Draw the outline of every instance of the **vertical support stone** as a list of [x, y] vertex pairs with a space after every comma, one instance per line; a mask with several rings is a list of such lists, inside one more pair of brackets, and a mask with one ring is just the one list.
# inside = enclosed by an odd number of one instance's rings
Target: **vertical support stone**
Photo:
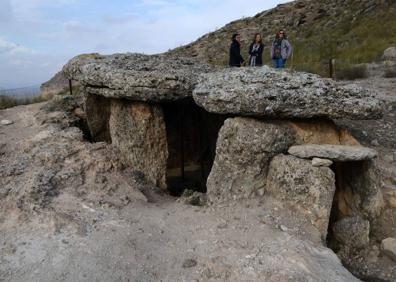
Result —
[[292, 131], [288, 128], [273, 122], [265, 122], [250, 118], [231, 118], [226, 120], [220, 131], [217, 143], [215, 160], [207, 182], [207, 190], [210, 203], [224, 202], [246, 198], [253, 196], [260, 190], [264, 189], [266, 182], [268, 167], [272, 157], [280, 153], [286, 152], [289, 147], [293, 142]]
[[335, 176], [331, 169], [327, 167], [313, 167], [310, 160], [301, 159], [288, 155], [278, 155], [272, 159], [269, 169], [266, 188], [267, 194], [289, 205], [310, 221], [319, 230], [322, 235], [322, 239], [326, 239], [334, 194], [336, 189], [335, 182]]
[[131, 102], [123, 100], [112, 100], [111, 105], [111, 112], [109, 124], [112, 143], [115, 146], [123, 153], [128, 166], [137, 171], [144, 173], [147, 179], [160, 188], [166, 188], [166, 169], [168, 154], [165, 123], [161, 106], [157, 105], [151, 105], [139, 102]]

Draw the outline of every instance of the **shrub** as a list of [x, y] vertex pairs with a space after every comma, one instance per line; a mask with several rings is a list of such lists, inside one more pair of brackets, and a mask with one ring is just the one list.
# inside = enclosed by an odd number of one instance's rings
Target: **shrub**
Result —
[[396, 76], [396, 68], [386, 68], [384, 72], [384, 77], [387, 78], [395, 78]]
[[336, 78], [340, 80], [352, 80], [366, 78], [368, 77], [367, 65], [354, 65], [356, 66], [345, 67], [339, 70], [336, 70]]

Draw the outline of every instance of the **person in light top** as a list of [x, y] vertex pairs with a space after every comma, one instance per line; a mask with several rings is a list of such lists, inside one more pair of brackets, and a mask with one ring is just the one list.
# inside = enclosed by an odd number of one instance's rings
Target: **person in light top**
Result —
[[271, 50], [271, 57], [273, 61], [273, 64], [274, 68], [284, 68], [287, 59], [291, 56], [292, 52], [292, 47], [290, 43], [287, 39], [285, 32], [283, 30], [279, 30], [281, 31], [278, 31], [274, 40], [272, 44]]

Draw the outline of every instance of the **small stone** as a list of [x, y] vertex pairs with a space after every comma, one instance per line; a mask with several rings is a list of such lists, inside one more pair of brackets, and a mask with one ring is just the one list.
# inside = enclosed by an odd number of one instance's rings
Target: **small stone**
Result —
[[318, 158], [313, 158], [312, 161], [312, 166], [317, 167], [328, 167], [332, 165], [334, 163], [331, 160]]
[[280, 225], [280, 230], [284, 232], [287, 232], [288, 230], [288, 228], [286, 226], [282, 225]]
[[382, 252], [394, 261], [396, 262], [396, 238], [386, 238], [388, 239], [384, 239], [381, 244], [381, 248]]
[[14, 123], [13, 121], [9, 120], [1, 120], [0, 124], [1, 122], [1, 125], [10, 125]]
[[264, 196], [265, 192], [265, 190], [263, 189], [259, 189], [257, 192], [257, 193], [260, 197]]
[[375, 146], [379, 146], [379, 143], [377, 139], [375, 139], [371, 141], [371, 145]]
[[218, 230], [219, 229], [226, 229], [228, 226], [227, 222], [223, 222], [217, 225]]
[[191, 268], [196, 266], [197, 265], [197, 261], [193, 259], [186, 259], [183, 263], [182, 267], [185, 268]]

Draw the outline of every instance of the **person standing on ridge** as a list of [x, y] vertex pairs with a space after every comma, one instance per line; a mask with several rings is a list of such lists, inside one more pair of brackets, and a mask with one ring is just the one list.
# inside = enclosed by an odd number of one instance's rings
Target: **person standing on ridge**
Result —
[[271, 57], [273, 61], [274, 68], [284, 68], [287, 59], [291, 56], [292, 52], [292, 47], [288, 40], [284, 31], [282, 30], [281, 30], [277, 32], [276, 37], [272, 44], [271, 51]]
[[258, 66], [262, 66], [263, 64], [262, 56], [264, 48], [264, 44], [262, 42], [262, 38], [260, 34], [258, 33], [256, 33], [254, 39], [249, 48], [249, 56], [250, 54], [249, 66], [253, 66], [251, 67]]
[[240, 53], [240, 44], [241, 46], [240, 39], [240, 35], [241, 34], [237, 33], [232, 36], [232, 42], [230, 47], [229, 65], [231, 67], [241, 67], [241, 66], [244, 62], [244, 60]]

